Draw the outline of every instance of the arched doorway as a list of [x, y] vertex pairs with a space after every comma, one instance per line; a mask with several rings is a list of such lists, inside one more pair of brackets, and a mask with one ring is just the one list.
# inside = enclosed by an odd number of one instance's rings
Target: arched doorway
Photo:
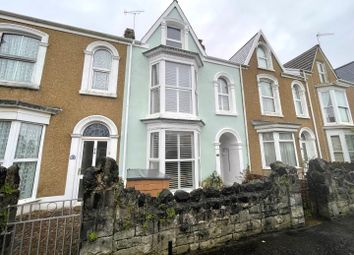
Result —
[[225, 129], [218, 133], [217, 138], [216, 155], [217, 167], [217, 171], [223, 179], [224, 185], [229, 186], [236, 182], [241, 182], [242, 176], [243, 163], [242, 156], [242, 148], [238, 134], [234, 131], [230, 129]]
[[78, 122], [73, 131], [70, 152], [68, 168], [67, 181], [65, 196], [69, 198], [79, 198], [79, 188], [82, 177], [82, 170], [86, 169], [91, 166], [95, 166], [100, 158], [108, 156], [116, 160], [117, 156], [118, 136], [118, 130], [113, 121], [103, 116], [97, 115], [93, 115], [85, 118]]
[[307, 169], [307, 165], [310, 160], [315, 158], [317, 157], [317, 153], [315, 141], [315, 137], [311, 129], [305, 128], [303, 128], [300, 132], [300, 144], [303, 162], [304, 162], [304, 168], [305, 172]]

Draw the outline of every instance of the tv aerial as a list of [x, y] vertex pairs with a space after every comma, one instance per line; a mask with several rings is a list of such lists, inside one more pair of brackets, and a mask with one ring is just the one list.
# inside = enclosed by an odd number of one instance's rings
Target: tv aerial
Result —
[[136, 10], [130, 11], [124, 10], [124, 14], [126, 15], [128, 14], [133, 15], [133, 28], [135, 32], [135, 25], [136, 15], [140, 14], [144, 12], [143, 10]]
[[317, 33], [316, 36], [318, 44], [320, 45], [320, 37], [327, 36], [331, 36], [335, 34], [333, 33]]

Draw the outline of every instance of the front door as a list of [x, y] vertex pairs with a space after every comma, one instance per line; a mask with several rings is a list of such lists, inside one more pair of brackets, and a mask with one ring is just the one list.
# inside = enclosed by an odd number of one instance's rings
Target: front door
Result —
[[93, 166], [93, 167], [97, 166], [98, 163], [100, 159], [107, 156], [107, 145], [108, 141], [102, 140], [93, 140], [89, 139], [91, 140], [83, 140], [82, 142], [81, 153], [81, 163], [79, 164], [80, 168], [78, 170], [79, 189], [78, 198], [81, 199], [83, 194], [82, 191], [82, 180], [84, 172], [86, 169]]

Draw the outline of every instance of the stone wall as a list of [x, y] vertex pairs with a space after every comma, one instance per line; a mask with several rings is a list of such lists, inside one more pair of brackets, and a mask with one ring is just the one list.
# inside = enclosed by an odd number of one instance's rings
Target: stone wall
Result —
[[[130, 188], [125, 189], [120, 185], [112, 185], [104, 186], [96, 182], [97, 187], [87, 185], [87, 174], [84, 178], [84, 183], [91, 188], [85, 190], [83, 213], [81, 254], [167, 254], [169, 246], [173, 248], [173, 254], [178, 254], [207, 249], [221, 245], [228, 241], [235, 240], [262, 233], [300, 226], [304, 224], [304, 218], [299, 181], [297, 177], [295, 168], [290, 168], [278, 162], [272, 165], [272, 174], [268, 177], [261, 180], [254, 180], [246, 184], [241, 185], [237, 184], [217, 190], [212, 188], [194, 190], [190, 193], [180, 190], [173, 194], [168, 190], [163, 190], [156, 199]], [[104, 171], [97, 169], [96, 173]]]
[[[16, 216], [16, 207], [7, 208], [8, 206], [17, 205], [20, 193], [19, 188], [20, 179], [19, 174], [19, 170], [18, 166], [14, 166], [7, 168], [0, 166], [0, 252], [6, 254], [6, 250], [9, 243], [11, 239], [12, 228], [7, 228], [6, 225], [8, 221], [14, 219]], [[5, 242], [4, 242], [3, 238], [6, 238]]]
[[352, 213], [354, 213], [354, 164], [346, 163], [329, 163], [321, 159], [317, 159], [309, 161], [309, 169], [307, 173], [309, 192], [313, 210], [318, 215], [327, 218], [331, 218]]

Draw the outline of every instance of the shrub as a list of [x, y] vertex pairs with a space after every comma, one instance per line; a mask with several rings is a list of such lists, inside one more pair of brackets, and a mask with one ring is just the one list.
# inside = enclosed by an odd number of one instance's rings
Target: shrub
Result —
[[214, 171], [210, 176], [203, 180], [202, 185], [203, 188], [214, 188], [219, 189], [223, 186], [223, 182], [221, 176], [218, 175], [216, 171]]

